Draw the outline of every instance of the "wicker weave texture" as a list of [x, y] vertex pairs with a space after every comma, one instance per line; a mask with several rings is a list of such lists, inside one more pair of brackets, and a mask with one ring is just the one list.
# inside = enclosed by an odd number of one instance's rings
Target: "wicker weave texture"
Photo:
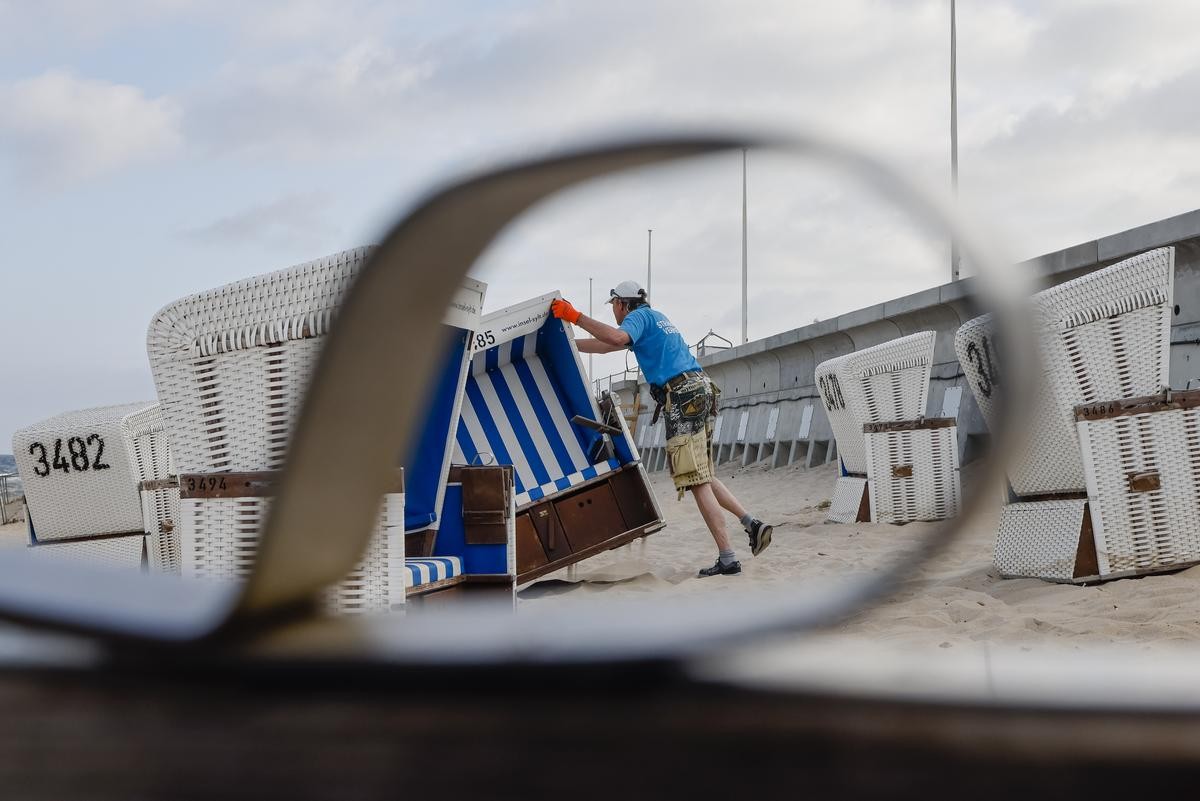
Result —
[[1074, 576], [1077, 552], [1087, 499], [1076, 499], [1014, 503], [1005, 505], [1002, 510], [994, 554], [995, 567], [1000, 576], [1006, 578], [1030, 577], [1062, 582], [1071, 582]]
[[[183, 575], [203, 579], [242, 580], [250, 573], [256, 557], [260, 530], [266, 519], [271, 503], [271, 498], [240, 498], [204, 499], [186, 498], [181, 501], [181, 571]], [[379, 521], [363, 559], [342, 581], [327, 590], [324, 597], [326, 607], [332, 612], [343, 613], [388, 611], [394, 603], [403, 603], [403, 584], [396, 588], [390, 565], [396, 561], [403, 562], [403, 493], [387, 495], [381, 507]]]
[[994, 428], [1000, 394], [1001, 378], [992, 314], [986, 314], [963, 323], [955, 333], [955, 354], [976, 402], [989, 428]]
[[936, 332], [928, 331], [907, 336], [825, 361], [815, 368], [816, 382], [836, 440], [839, 454], [848, 472], [865, 475], [867, 463], [862, 431], [865, 423], [911, 420], [925, 416]]
[[1159, 248], [1037, 294], [1033, 300], [1044, 372], [1042, 384], [1047, 396], [1038, 399], [1038, 411], [1029, 422], [1010, 476], [1014, 491], [1019, 495], [1082, 491], [1086, 483], [1073, 413], [1073, 406], [1116, 398], [1153, 395], [1169, 383], [1169, 350], [1174, 268], [1174, 248]]
[[364, 247], [183, 298], [159, 311], [149, 326], [147, 347], [156, 387], [168, 427], [175, 466], [182, 472], [246, 471], [282, 468], [287, 441], [320, 347], [320, 337], [328, 331], [339, 302], [369, 254]]
[[44, 543], [29, 547], [27, 552], [39, 559], [66, 560], [80, 562], [133, 571], [143, 570], [146, 536], [141, 534], [106, 537], [97, 539]]
[[960, 504], [960, 482], [956, 426], [941, 428], [865, 433], [872, 521], [890, 523], [939, 520], [957, 516]]
[[[143, 529], [147, 535], [148, 566], [155, 571], [180, 573], [179, 542], [179, 491], [176, 487], [141, 491]], [[164, 480], [176, 475], [160, 404], [156, 403], [123, 419], [122, 427], [141, 481]]]
[[141, 492], [143, 519], [146, 524], [148, 564], [152, 570], [177, 574], [181, 573], [180, 524], [180, 493], [178, 487], [153, 490], [145, 490]]
[[[1080, 421], [1077, 425], [1081, 442], [1101, 576], [1154, 572], [1200, 562], [1200, 409], [1171, 410], [1106, 419]], [[1134, 476], [1152, 477], [1156, 488], [1135, 487]]]
[[39, 541], [51, 541], [143, 530], [138, 487], [140, 476], [139, 463], [123, 427], [125, 418], [147, 411], [153, 403], [137, 403], [75, 411], [58, 415], [16, 432], [13, 437], [13, 452], [23, 484], [31, 519]]
[[[283, 466], [291, 431], [322, 345], [342, 298], [369, 255], [369, 249], [360, 248], [239, 282], [176, 301], [157, 313], [148, 330], [148, 352], [170, 439], [174, 466], [182, 473], [277, 470]], [[240, 580], [250, 569], [271, 500], [262, 498], [183, 499], [179, 514], [181, 572], [186, 576]], [[386, 611], [398, 595], [389, 578], [389, 560], [403, 557], [403, 495], [397, 494], [381, 501], [380, 521], [361, 564], [325, 596], [327, 604], [334, 612]]]
[[841, 476], [835, 483], [834, 494], [825, 518], [827, 522], [844, 523], [856, 523], [864, 489], [868, 487], [868, 482], [866, 478], [851, 476]]

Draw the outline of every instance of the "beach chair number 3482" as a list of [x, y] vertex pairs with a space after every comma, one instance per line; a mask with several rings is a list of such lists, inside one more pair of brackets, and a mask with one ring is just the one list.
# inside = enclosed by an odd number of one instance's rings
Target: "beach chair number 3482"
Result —
[[[61, 437], [55, 440], [52, 455], [50, 449], [41, 442], [32, 442], [29, 447], [29, 454], [35, 458], [34, 473], [40, 477], [48, 477], [53, 470], [60, 470], [64, 473], [69, 473], [73, 469], [78, 472], [110, 469], [110, 465], [103, 462], [104, 440], [99, 434], [93, 433], [84, 438], [77, 436], [66, 438], [66, 450], [64, 454], [64, 441]], [[89, 448], [94, 452], [89, 455]]]

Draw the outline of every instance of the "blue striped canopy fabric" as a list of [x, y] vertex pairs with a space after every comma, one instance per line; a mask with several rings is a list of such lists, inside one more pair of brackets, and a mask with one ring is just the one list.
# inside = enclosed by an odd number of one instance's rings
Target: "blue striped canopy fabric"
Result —
[[559, 322], [554, 320], [536, 331], [493, 346], [473, 356], [457, 432], [454, 462], [463, 464], [490, 463], [513, 465], [518, 508], [607, 473], [621, 465], [616, 459], [600, 458], [594, 462], [589, 456], [600, 437], [596, 432], [570, 423], [575, 413], [594, 419], [597, 414], [588, 392], [588, 385], [574, 354], [539, 352], [539, 340], [545, 346], [550, 337], [566, 339]]
[[406, 589], [420, 586], [462, 575], [463, 570], [461, 557], [437, 557], [409, 558], [405, 560], [404, 580]]

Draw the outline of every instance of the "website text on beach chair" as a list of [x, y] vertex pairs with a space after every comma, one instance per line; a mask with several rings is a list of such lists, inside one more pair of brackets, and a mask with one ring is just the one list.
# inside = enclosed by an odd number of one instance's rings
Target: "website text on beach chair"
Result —
[[[273, 477], [283, 463], [288, 438], [324, 338], [332, 326], [341, 298], [370, 253], [360, 248], [207, 291], [172, 303], [158, 313], [148, 328], [148, 352], [180, 482], [180, 541], [182, 574], [190, 577], [230, 580], [244, 577], [256, 550], [258, 533], [271, 503]], [[395, 487], [380, 501], [379, 524], [360, 566], [326, 594], [327, 608], [338, 613], [381, 612], [403, 604], [404, 506], [403, 478], [398, 469]], [[482, 285], [472, 281], [446, 314], [446, 320], [467, 329], [482, 305]], [[379, 370], [403, 370], [403, 365], [382, 364]]]
[[14, 455], [25, 487], [29, 544], [40, 557], [90, 560], [130, 569], [144, 568], [149, 544], [151, 566], [157, 566], [173, 545], [169, 538], [177, 512], [168, 493], [162, 494], [147, 506], [141, 486], [170, 478], [170, 458], [158, 405], [152, 401], [66, 412], [16, 432], [13, 438]]
[[953, 419], [925, 418], [934, 349], [935, 332], [916, 333], [828, 360], [815, 367], [816, 383], [836, 440], [842, 470], [826, 519], [831, 522], [864, 522], [869, 520], [896, 523], [954, 517], [958, 511], [960, 494], [958, 464], [957, 428]]
[[[1194, 458], [1198, 438], [1192, 426], [1192, 393], [1170, 393], [1168, 387], [1174, 264], [1173, 248], [1150, 251], [1041, 292], [1033, 297], [1043, 373], [1029, 424], [1012, 427], [1019, 439], [1016, 458], [1009, 468], [1010, 499], [1002, 511], [994, 562], [1000, 575], [1079, 583], [1177, 568], [1200, 561]], [[956, 352], [985, 417], [992, 415], [1002, 378], [987, 318], [965, 323], [956, 337]]]
[[493, 464], [512, 465], [516, 508], [516, 558], [518, 583], [523, 583], [609, 549], [618, 547], [662, 528], [662, 516], [623, 417], [609, 398], [600, 404], [593, 396], [570, 331], [549, 315], [549, 302], [560, 295], [554, 292], [485, 316], [480, 329], [487, 346], [474, 355], [458, 430], [455, 463], [467, 465]]

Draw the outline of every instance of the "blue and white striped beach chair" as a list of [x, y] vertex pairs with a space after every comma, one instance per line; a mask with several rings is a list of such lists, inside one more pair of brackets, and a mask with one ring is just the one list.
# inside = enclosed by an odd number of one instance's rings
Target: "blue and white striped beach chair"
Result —
[[[480, 348], [472, 358], [455, 444], [456, 464], [497, 464], [513, 466], [517, 509], [518, 581], [529, 580], [661, 528], [661, 515], [621, 414], [611, 414], [604, 420], [609, 432], [598, 430], [602, 415], [569, 330], [547, 312], [554, 292], [485, 316], [475, 340]], [[577, 510], [566, 509], [565, 497], [590, 492]], [[531, 508], [555, 511], [531, 515]]]
[[511, 593], [515, 585], [514, 535], [511, 498], [492, 511], [502, 519], [499, 541], [477, 542], [470, 511], [465, 508], [461, 470], [450, 471], [473, 351], [487, 339], [480, 335], [482, 303], [486, 285], [474, 281], [477, 297], [460, 293], [459, 301], [447, 316], [442, 332], [433, 339], [443, 350], [442, 367], [430, 389], [424, 419], [411, 452], [403, 461], [406, 476], [404, 525], [405, 555], [401, 579], [408, 599], [441, 591], [473, 589], [479, 584]]

